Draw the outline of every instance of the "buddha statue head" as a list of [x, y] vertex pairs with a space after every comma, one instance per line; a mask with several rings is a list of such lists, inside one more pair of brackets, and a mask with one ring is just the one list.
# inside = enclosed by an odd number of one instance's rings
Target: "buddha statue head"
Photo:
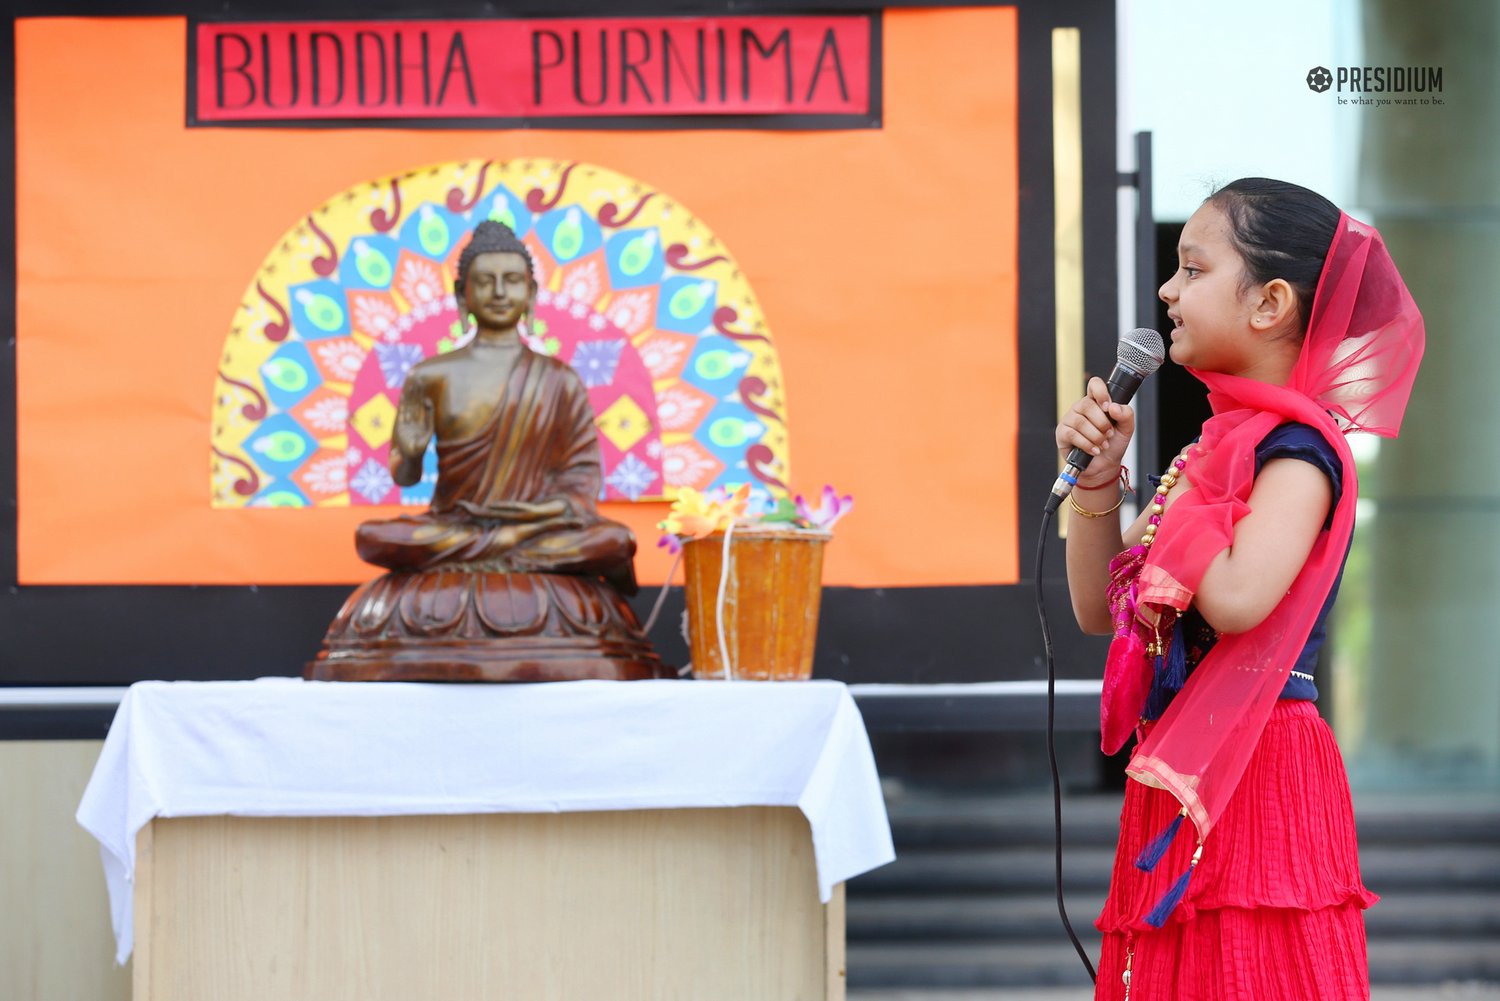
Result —
[[454, 287], [460, 310], [473, 316], [480, 329], [512, 330], [531, 308], [536, 292], [533, 264], [529, 250], [507, 225], [487, 219], [478, 224], [460, 255]]

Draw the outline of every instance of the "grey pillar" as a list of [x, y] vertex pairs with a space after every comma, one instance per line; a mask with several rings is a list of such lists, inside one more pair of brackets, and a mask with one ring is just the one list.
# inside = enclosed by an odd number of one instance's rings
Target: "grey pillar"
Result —
[[1366, 494], [1378, 502], [1370, 528], [1373, 608], [1364, 743], [1350, 770], [1367, 786], [1494, 786], [1500, 782], [1500, 386], [1500, 83], [1500, 3], [1451, 0], [1418, 4], [1406, 0], [1368, 0], [1363, 5], [1366, 66], [1442, 67], [1441, 94], [1397, 95], [1432, 99], [1432, 105], [1340, 109], [1362, 117], [1358, 204], [1371, 212], [1427, 321], [1427, 352], [1400, 440], [1383, 444]]

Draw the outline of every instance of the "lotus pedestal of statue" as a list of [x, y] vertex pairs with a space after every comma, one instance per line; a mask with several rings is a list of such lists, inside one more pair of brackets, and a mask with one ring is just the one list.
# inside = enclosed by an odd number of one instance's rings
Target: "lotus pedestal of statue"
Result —
[[331, 681], [550, 681], [587, 679], [636, 680], [676, 676], [657, 656], [641, 631], [632, 610], [617, 590], [598, 578], [558, 574], [486, 572], [437, 569], [419, 573], [389, 573], [364, 584], [347, 601], [327, 631], [323, 650], [304, 672], [307, 679]]

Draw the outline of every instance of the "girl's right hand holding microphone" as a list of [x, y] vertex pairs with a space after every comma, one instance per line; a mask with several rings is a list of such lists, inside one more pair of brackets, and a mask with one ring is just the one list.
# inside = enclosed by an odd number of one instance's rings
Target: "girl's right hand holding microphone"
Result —
[[1113, 402], [1110, 398], [1107, 385], [1101, 377], [1089, 379], [1086, 395], [1072, 406], [1056, 428], [1056, 443], [1063, 460], [1074, 447], [1082, 448], [1087, 455], [1093, 456], [1086, 469], [1078, 475], [1079, 487], [1086, 489], [1101, 487], [1119, 477], [1121, 460], [1134, 433], [1134, 410], [1127, 405]]

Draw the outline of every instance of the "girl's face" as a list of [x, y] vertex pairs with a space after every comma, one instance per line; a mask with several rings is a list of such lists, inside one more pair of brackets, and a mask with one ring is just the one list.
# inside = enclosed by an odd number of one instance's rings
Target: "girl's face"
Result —
[[1174, 362], [1203, 371], [1246, 376], [1255, 365], [1258, 339], [1251, 325], [1254, 289], [1241, 289], [1245, 265], [1229, 239], [1230, 228], [1227, 218], [1215, 205], [1203, 204], [1186, 223], [1178, 247], [1178, 269], [1159, 290], [1173, 324], [1169, 354]]

